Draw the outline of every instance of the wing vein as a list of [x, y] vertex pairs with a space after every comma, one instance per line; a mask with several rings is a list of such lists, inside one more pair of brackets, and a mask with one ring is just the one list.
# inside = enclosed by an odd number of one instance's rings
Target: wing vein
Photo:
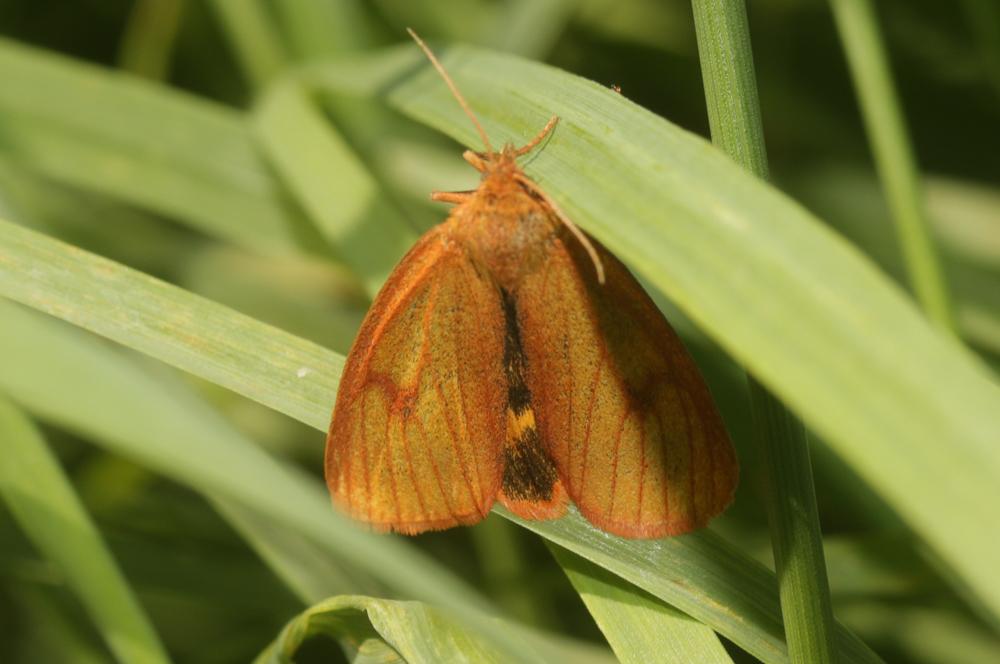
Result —
[[613, 518], [614, 507], [617, 489], [618, 470], [619, 460], [619, 453], [624, 431], [630, 412], [626, 406], [623, 410], [622, 418], [619, 426], [613, 451], [612, 461], [611, 476], [610, 498], [607, 513], [609, 518]]
[[694, 439], [695, 431], [692, 423], [691, 416], [688, 405], [689, 399], [688, 395], [684, 392], [679, 390], [679, 399], [684, 418], [686, 436], [688, 443], [689, 463], [687, 464], [690, 496], [689, 502], [691, 511], [690, 516], [691, 522], [697, 523], [696, 476], [697, 474], [695, 466], [695, 443]]
[[662, 420], [662, 416], [657, 410], [656, 415], [656, 421], [662, 448], [662, 461], [664, 480], [663, 488], [664, 498], [664, 521], [669, 520], [670, 512], [670, 493], [671, 479], [667, 463], [668, 453], [664, 425]]
[[646, 469], [646, 433], [645, 422], [639, 421], [640, 465], [638, 492], [636, 524], [641, 526], [642, 522], [642, 509]]
[[[392, 445], [387, 443], [383, 448], [383, 452], [382, 456], [386, 458], [386, 463], [385, 467], [390, 481], [390, 486], [393, 497], [393, 504], [396, 515], [395, 521], [399, 523], [402, 519], [398, 488], [396, 481]], [[394, 416], [391, 413], [387, 414], [384, 440], [388, 441], [392, 440], [389, 435]], [[369, 500], [369, 512], [373, 509], [374, 500]], [[400, 429], [405, 428], [403, 422], [400, 422]]]
[[[433, 282], [430, 293], [425, 304], [421, 325], [422, 338], [416, 365], [416, 372], [412, 379], [413, 385], [407, 387], [407, 391], [414, 390], [419, 394], [423, 375], [430, 359], [429, 351], [431, 339], [431, 318], [437, 304], [437, 300], [440, 290], [440, 282]], [[406, 424], [410, 414], [404, 410], [401, 420], [401, 431], [403, 447], [402, 451], [406, 460], [414, 493], [425, 521], [433, 521], [432, 516], [426, 506], [420, 480], [415, 471], [412, 448]], [[423, 427], [418, 417], [414, 419], [418, 427]]]
[[405, 421], [401, 423], [401, 430], [403, 446], [403, 454], [406, 459], [410, 477], [413, 487], [414, 494], [425, 521], [429, 522], [433, 520], [429, 511], [427, 510], [419, 480], [414, 470], [412, 452], [408, 433]]
[[[458, 438], [450, 418], [445, 416], [445, 424], [449, 434], [451, 445], [465, 485], [471, 501], [476, 507], [479, 512], [485, 516], [484, 510], [481, 507], [479, 498], [475, 493], [472, 487], [471, 481], [460, 451]], [[439, 384], [435, 387], [442, 405], [447, 403], [442, 386]]]
[[421, 421], [417, 418], [416, 423], [428, 454], [428, 459], [432, 469], [443, 501], [454, 522], [458, 522], [458, 515], [451, 503], [446, 492], [439, 467], [434, 459], [431, 444]]
[[371, 334], [371, 341], [364, 350], [364, 355], [360, 358], [359, 371], [362, 375], [367, 375], [370, 362], [373, 355], [385, 330], [395, 319], [397, 313], [403, 305], [411, 299], [417, 290], [423, 283], [426, 274], [435, 268], [436, 263], [432, 260], [416, 274], [403, 292], [399, 293], [397, 297], [387, 304]]
[[369, 393], [365, 392], [362, 396], [361, 401], [361, 423], [360, 427], [361, 435], [362, 469], [368, 506], [368, 520], [370, 521], [372, 517], [372, 505], [374, 501], [372, 500], [371, 483], [369, 463], [369, 454], [368, 437], [364, 434], [366, 433], [367, 413], [367, 401]]
[[593, 378], [591, 384], [590, 396], [586, 421], [587, 422], [584, 440], [583, 459], [583, 465], [579, 490], [581, 497], [585, 492], [589, 450], [592, 430], [593, 416], [596, 404], [597, 390], [599, 383], [607, 357], [607, 346], [602, 344], [598, 364]]

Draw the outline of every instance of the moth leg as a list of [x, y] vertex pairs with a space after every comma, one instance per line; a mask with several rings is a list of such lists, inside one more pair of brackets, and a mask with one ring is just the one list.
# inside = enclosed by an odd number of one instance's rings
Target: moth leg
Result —
[[529, 142], [515, 151], [515, 156], [521, 156], [529, 152], [533, 149], [548, 135], [558, 122], [559, 118], [558, 116], [552, 116], [539, 133]]
[[485, 172], [486, 168], [486, 162], [484, 159], [484, 155], [471, 150], [468, 150], [463, 153], [463, 158], [479, 172]]
[[469, 190], [471, 191], [447, 192], [431, 192], [431, 201], [460, 204], [468, 200], [475, 192], [475, 190]]

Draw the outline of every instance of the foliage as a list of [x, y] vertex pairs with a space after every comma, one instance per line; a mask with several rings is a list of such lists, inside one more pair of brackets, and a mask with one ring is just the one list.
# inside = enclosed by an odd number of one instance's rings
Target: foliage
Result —
[[[891, 212], [874, 172], [832, 13], [824, 3], [752, 2], [749, 20], [773, 185], [755, 180], [695, 133], [709, 134], [691, 8], [686, 1], [537, 0], [372, 2], [140, 0], [108, 3], [9, 2], [0, 12], [0, 252], [0, 538], [2, 661], [276, 661], [296, 650], [299, 661], [327, 661], [335, 638], [350, 660], [642, 661], [651, 649], [666, 661], [788, 661], [763, 499], [765, 493], [741, 367], [746, 368], [808, 426], [841, 661], [980, 662], [1000, 648], [995, 504], [1000, 500], [1000, 395], [994, 371], [1000, 356], [1000, 195], [996, 160], [1000, 37], [981, 25], [999, 12], [986, 0], [949, 4], [895, 0], [880, 5], [885, 41], [920, 163], [928, 173], [921, 181], [957, 338], [934, 329], [913, 304]], [[475, 132], [404, 33], [407, 24], [431, 40], [496, 142], [525, 140], [553, 113], [563, 118], [552, 139], [525, 166], [575, 221], [622, 257], [648, 285], [704, 369], [739, 449], [743, 481], [735, 505], [706, 532], [655, 542], [627, 542], [595, 531], [574, 514], [556, 523], [521, 523], [499, 510], [480, 526], [413, 538], [367, 534], [332, 511], [320, 480], [323, 438], [345, 353], [369, 298], [415, 237], [446, 214], [426, 193], [474, 187], [474, 175], [442, 133], [477, 148]], [[892, 160], [878, 169], [892, 182]]]

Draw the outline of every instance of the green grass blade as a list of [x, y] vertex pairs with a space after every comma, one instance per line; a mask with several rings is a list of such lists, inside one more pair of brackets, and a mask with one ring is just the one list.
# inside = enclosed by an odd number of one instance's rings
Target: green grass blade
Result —
[[164, 80], [168, 74], [175, 41], [182, 21], [185, 0], [138, 0], [132, 7], [119, 47], [118, 61], [122, 69], [141, 76], [155, 80]]
[[347, 143], [323, 117], [319, 109], [297, 81], [283, 81], [267, 91], [255, 114], [255, 125], [264, 148], [275, 167], [344, 262], [363, 278], [370, 295], [374, 295], [395, 264], [416, 238], [414, 231], [386, 197], [379, 185]]
[[[333, 597], [308, 609], [292, 620], [256, 660], [256, 664], [265, 664], [294, 661], [297, 650], [307, 639], [318, 636], [334, 638], [358, 653], [359, 661], [438, 662], [477, 662], [571, 661], [583, 664], [607, 664], [611, 660], [588, 646], [548, 651], [546, 659], [525, 658], [525, 653], [470, 630], [463, 621], [441, 609], [414, 601], [399, 601], [353, 595]], [[526, 632], [514, 624], [496, 621], [497, 633]]]
[[0, 437], [3, 441], [3, 453], [0, 457], [0, 494], [21, 527], [43, 555], [57, 564], [75, 590], [117, 659], [124, 663], [134, 662], [165, 663], [170, 661], [156, 633], [67, 477], [38, 430], [16, 406], [0, 395]]
[[[765, 491], [785, 633], [791, 661], [804, 663], [828, 663], [834, 661], [834, 625], [808, 442], [803, 424], [751, 375], [748, 381], [754, 425], [764, 461]], [[769, 177], [746, 9], [744, 0], [693, 0], [694, 15], [713, 142], [751, 173], [765, 180]]]
[[[387, 592], [385, 584], [379, 583], [369, 574], [341, 559], [336, 552], [312, 539], [297, 529], [289, 527], [234, 499], [210, 495], [213, 506], [239, 533], [295, 595], [307, 606], [337, 594], [363, 592], [382, 595]], [[399, 560], [399, 564], [406, 565], [406, 560]]]
[[316, 2], [312, 0], [284, 0], [273, 7], [281, 22], [283, 33], [297, 55], [307, 59], [333, 55], [369, 47], [377, 41], [376, 31], [365, 3], [360, 0], [340, 0], [335, 3]]
[[862, 109], [862, 113], [880, 177], [892, 212], [911, 283], [918, 299], [929, 318], [945, 329], [954, 330], [950, 299], [930, 232], [926, 207], [920, 185], [916, 161], [908, 138], [903, 115], [893, 84], [887, 55], [883, 46], [873, 5], [870, 0], [831, 0], [831, 5]]
[[[321, 430], [326, 429], [344, 359], [318, 345], [259, 322], [163, 282], [86, 253], [5, 222], [0, 224], [0, 292], [66, 319], [79, 326], [105, 336], [241, 394]], [[17, 295], [6, 287], [29, 284], [22, 276], [34, 272], [44, 280]], [[45, 275], [35, 269], [44, 265]]]
[[[972, 346], [991, 352], [995, 359], [1000, 356], [1000, 243], [997, 221], [1000, 217], [1000, 191], [952, 179], [928, 178], [927, 183], [928, 205], [931, 214], [936, 241], [940, 243], [943, 261], [955, 294], [957, 319], [964, 340]], [[905, 281], [906, 273], [893, 230], [886, 221], [889, 217], [877, 178], [870, 173], [830, 167], [799, 173], [795, 178], [786, 178], [784, 183], [797, 197], [826, 218], [844, 236], [861, 248], [897, 281]]]
[[[403, 538], [367, 533], [334, 512], [323, 485], [267, 455], [221, 420], [185, 387], [166, 375], [152, 375], [88, 335], [60, 325], [55, 321], [0, 299], [0, 363], [9, 370], [0, 375], [0, 390], [8, 392], [35, 414], [90, 437], [107, 448], [206, 495], [260, 553], [282, 579], [303, 599], [315, 601], [331, 592], [388, 591], [457, 610], [469, 629], [484, 634], [525, 660], [578, 661], [603, 661], [600, 651], [524, 629], [513, 635], [504, 633], [485, 612], [492, 608], [458, 577], [423, 554]], [[94, 387], [94, 376], [101, 376], [99, 390]]]
[[[33, 232], [0, 222], [0, 293], [57, 316], [212, 381], [224, 380], [226, 386], [325, 431], [343, 358], [338, 355], [134, 271]], [[765, 662], [786, 662], [773, 576], [745, 557], [735, 555], [715, 539], [670, 538], [660, 542], [634, 542], [609, 537], [574, 517], [557, 522], [527, 524], [531, 529], [623, 577], [704, 622]], [[343, 526], [326, 507], [326, 500], [254, 459], [254, 454], [220, 436], [213, 446], [185, 431], [171, 437], [185, 443], [152, 448], [139, 444], [142, 429], [104, 436], [130, 448], [132, 456], [172, 477], [231, 496], [303, 531], [386, 582], [417, 596], [452, 604], [457, 591], [439, 589], [448, 580], [428, 571], [415, 579], [410, 569], [393, 570], [388, 554], [351, 529], [332, 531]], [[16, 349], [17, 338], [39, 340], [40, 332], [16, 332], [10, 324], [4, 331], [11, 335], [0, 347], [8, 350], [13, 371], [0, 375], [0, 386], [13, 380], [30, 381], [18, 389], [19, 398], [30, 398], [34, 410], [44, 413], [49, 398], [45, 384], [65, 381], [66, 369], [41, 377], [38, 368], [18, 367], [13, 361], [33, 355]], [[847, 661], [874, 662], [879, 660], [842, 629], [841, 645]], [[89, 404], [73, 399], [66, 404], [80, 418], [113, 406]], [[128, 411], [133, 425], [140, 428], [150, 406], [141, 401]], [[97, 362], [77, 370], [80, 381], [99, 374], [111, 379]], [[281, 487], [261, 497], [254, 486]], [[272, 493], [284, 498], [280, 506], [269, 503]], [[299, 378], [292, 380], [304, 366], [315, 370]], [[686, 543], [707, 541], [705, 546], [690, 548]], [[131, 385], [131, 375], [118, 379]]]
[[418, 602], [405, 602], [358, 596], [339, 596], [327, 600], [308, 609], [291, 621], [272, 644], [257, 659], [255, 664], [277, 664], [294, 661], [296, 652], [306, 639], [317, 636], [325, 636], [345, 642], [364, 654], [369, 654], [373, 648], [384, 654], [386, 649], [404, 662], [513, 662], [510, 654], [467, 629], [437, 609]]
[[284, 68], [287, 57], [284, 46], [276, 32], [272, 28], [272, 20], [263, 4], [258, 0], [210, 0], [210, 4], [214, 10], [248, 81], [254, 87], [261, 87], [274, 77]]
[[284, 198], [284, 194], [262, 161], [243, 116], [232, 109], [137, 79], [0, 39], [0, 148], [10, 162], [35, 170], [57, 181], [133, 203], [185, 223], [205, 233], [263, 253], [298, 253], [301, 245], [323, 254], [323, 243]]
[[[570, 661], [582, 664], [609, 664], [611, 660], [601, 651], [588, 646], [567, 646], [559, 643], [538, 658], [521, 649], [470, 630], [464, 621], [453, 614], [420, 602], [391, 600], [354, 595], [334, 597], [310, 608], [289, 622], [276, 639], [255, 661], [259, 664], [294, 661], [296, 651], [308, 638], [322, 635], [336, 639], [374, 661], [396, 661], [393, 656], [404, 662], [553, 662]], [[536, 635], [512, 623], [497, 620], [495, 634], [516, 634], [529, 641], [537, 641]], [[389, 660], [375, 657], [376, 652]]]
[[[496, 143], [532, 136], [553, 112], [563, 118], [551, 139], [525, 166], [571, 217], [676, 302], [697, 323], [832, 445], [905, 519], [995, 615], [1000, 615], [1000, 574], [993, 563], [998, 550], [982, 505], [1000, 502], [1000, 449], [994, 444], [1000, 425], [1000, 389], [980, 362], [930, 326], [901, 291], [860, 254], [793, 201], [748, 174], [708, 144], [604, 88], [548, 67], [470, 48], [452, 48], [442, 58]], [[475, 133], [431, 69], [427, 68], [396, 86], [390, 100], [413, 116], [475, 147]]]
[[75, 620], [54, 601], [53, 594], [37, 588], [9, 588], [9, 592], [26, 627], [20, 634], [24, 639], [18, 651], [28, 662], [64, 662], [68, 664], [107, 664], [109, 660], [107, 651], [99, 641], [91, 637], [86, 625]]
[[[0, 377], [0, 387], [33, 413], [101, 441], [110, 449], [209, 496], [231, 500], [311, 539], [338, 559], [361, 569], [399, 594], [466, 608], [488, 606], [481, 596], [455, 576], [400, 538], [382, 537], [364, 531], [332, 509], [324, 486], [268, 455], [206, 409], [203, 403], [168, 383], [160, 384], [133, 364], [122, 361], [92, 338], [71, 336], [66, 329], [44, 324], [28, 312], [3, 299], [0, 303], [4, 324], [0, 329], [0, 355], [6, 369]], [[95, 376], [99, 376], [101, 389], [94, 389]]]
[[732, 664], [732, 661], [715, 634], [710, 628], [651, 596], [596, 565], [557, 546], [549, 547], [576, 589], [621, 662], [640, 664], [650, 661], [651, 653], [656, 653], [657, 661], [666, 664], [686, 664], [693, 662], [708, 664]]
[[713, 143], [740, 165], [756, 176], [766, 180], [770, 177], [763, 135], [763, 129], [745, 5], [741, 0], [692, 0], [692, 4], [709, 121]]
[[755, 427], [762, 442], [762, 455], [767, 477], [765, 492], [785, 632], [793, 662], [808, 663], [834, 662], [837, 658], [834, 637], [835, 628], [807, 436], [802, 423], [784, 408], [779, 401], [751, 378], [750, 385]]
[[[585, 521], [574, 508], [566, 518], [550, 522], [525, 521], [500, 508], [494, 510], [560, 546], [613, 573], [708, 626], [763, 662], [790, 662], [784, 638], [776, 580], [774, 574], [736, 549], [710, 530], [655, 541], [623, 540], [606, 535]], [[835, 635], [840, 661], [873, 663], [883, 661], [846, 628], [838, 624]]]
[[580, 0], [514, 0], [503, 5], [497, 17], [477, 42], [488, 45], [499, 50], [527, 57], [542, 59], [551, 52], [570, 20], [579, 9]]

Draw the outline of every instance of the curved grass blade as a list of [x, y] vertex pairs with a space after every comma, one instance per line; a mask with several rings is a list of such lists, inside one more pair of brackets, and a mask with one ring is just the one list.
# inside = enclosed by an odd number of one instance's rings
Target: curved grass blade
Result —
[[[0, 293], [223, 385], [325, 431], [343, 357], [140, 273], [17, 226], [0, 222]], [[624, 541], [599, 532], [578, 518], [522, 524], [622, 577], [703, 622], [765, 662], [787, 662], [773, 576], [757, 564], [704, 534], [655, 542]], [[344, 534], [331, 535], [332, 514], [275, 512], [252, 487], [277, 483], [307, 506], [320, 499], [303, 495], [303, 487], [290, 485], [250, 464], [245, 450], [213, 448], [215, 459], [203, 459], [196, 468], [181, 467], [185, 478], [195, 472], [202, 486], [208, 477], [221, 493], [240, 495], [242, 500], [358, 557], [384, 555], [372, 547], [356, 550], [362, 540], [340, 541]], [[838, 629], [844, 661], [877, 662], [877, 658], [843, 628]], [[176, 447], [167, 449], [171, 456], [147, 461], [169, 475], [178, 472], [174, 454], [199, 459], [197, 450], [184, 455]], [[437, 581], [405, 577], [399, 587], [430, 596]], [[47, 388], [32, 383], [37, 407], [45, 410]], [[304, 366], [318, 368], [319, 378], [307, 373], [292, 381]], [[0, 374], [0, 382], [30, 371]], [[356, 563], [383, 566], [381, 557]], [[226, 458], [240, 459], [242, 470]], [[97, 365], [82, 375], [100, 373]], [[90, 410], [86, 404], [73, 402], [78, 409]], [[118, 436], [119, 444], [132, 438]]]
[[462, 581], [400, 538], [381, 537], [364, 531], [332, 509], [324, 487], [287, 464], [278, 461], [247, 440], [192, 395], [167, 380], [156, 381], [132, 363], [124, 361], [94, 339], [70, 335], [73, 330], [50, 325], [8, 301], [0, 299], [0, 313], [5, 323], [0, 329], [0, 358], [6, 370], [0, 376], [0, 387], [36, 415], [100, 440], [110, 449], [209, 496], [235, 502], [312, 540], [338, 559], [360, 568], [398, 593], [467, 609], [488, 607], [484, 599]]
[[[386, 592], [418, 598], [455, 610], [468, 629], [484, 635], [525, 661], [604, 661], [602, 653], [582, 644], [513, 626], [499, 632], [490, 606], [460, 579], [417, 550], [406, 539], [363, 532], [334, 512], [320, 482], [268, 457], [225, 422], [170, 373], [148, 371], [91, 336], [0, 299], [0, 314], [7, 326], [0, 330], [0, 362], [10, 371], [0, 375], [0, 390], [5, 390], [39, 416], [84, 434], [103, 446], [205, 494], [299, 597], [310, 603], [339, 592]], [[94, 375], [102, 376], [98, 387], [93, 384]]]
[[[294, 655], [303, 642], [310, 637], [322, 635], [337, 639], [356, 654], [354, 661], [447, 662], [473, 662], [572, 661], [581, 664], [608, 664], [610, 660], [602, 650], [588, 646], [558, 642], [544, 652], [542, 658], [526, 657], [524, 651], [469, 629], [468, 624], [447, 611], [420, 602], [391, 600], [353, 595], [333, 597], [308, 609], [288, 623], [274, 642], [255, 660], [256, 664], [265, 664], [294, 661]], [[495, 619], [492, 634], [517, 634], [519, 638], [540, 644], [536, 635], [514, 624]]]
[[[6, 222], [0, 221], [0, 293], [55, 315], [216, 383], [317, 428], [325, 431], [344, 358], [314, 344], [171, 285]], [[24, 275], [35, 275], [26, 281]]]
[[[452, 48], [442, 58], [495, 142], [524, 140], [554, 113], [562, 118], [550, 141], [524, 165], [571, 217], [673, 299], [696, 322], [831, 444], [907, 521], [956, 574], [966, 589], [1000, 617], [1000, 575], [994, 562], [999, 552], [982, 505], [1000, 503], [1000, 448], [994, 443], [1000, 426], [1000, 388], [979, 360], [931, 327], [902, 292], [861, 255], [793, 201], [749, 175], [707, 143], [600, 86], [546, 66], [470, 48]], [[478, 144], [473, 131], [435, 73], [427, 68], [394, 87], [389, 100], [402, 110], [473, 147]]]
[[273, 643], [255, 660], [256, 664], [279, 664], [294, 661], [296, 652], [306, 639], [317, 636], [325, 636], [339, 640], [360, 655], [371, 657], [376, 651], [380, 657], [396, 656], [400, 662], [510, 662], [511, 655], [456, 623], [440, 610], [415, 601], [399, 601], [357, 596], [340, 596], [331, 598], [308, 609], [288, 623]]

